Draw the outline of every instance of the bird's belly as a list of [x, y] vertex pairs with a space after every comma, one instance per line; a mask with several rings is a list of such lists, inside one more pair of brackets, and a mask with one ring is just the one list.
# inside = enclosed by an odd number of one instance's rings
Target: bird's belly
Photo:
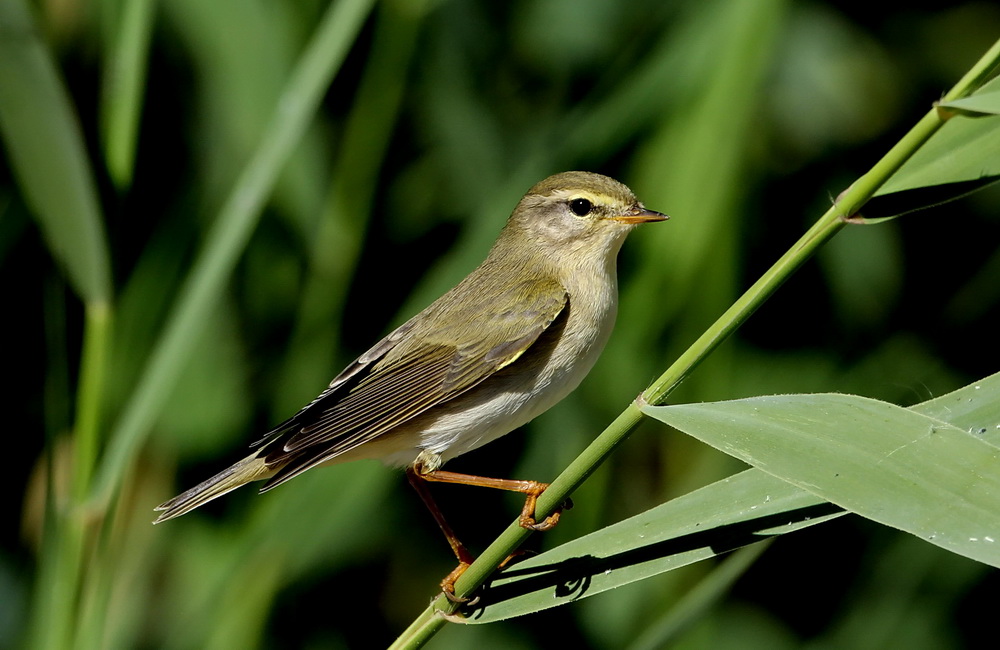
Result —
[[440, 456], [443, 462], [475, 449], [508, 433], [532, 420], [566, 396], [576, 385], [570, 386], [550, 386], [537, 392], [515, 391], [501, 393], [487, 399], [474, 400], [479, 404], [469, 404], [466, 408], [441, 415], [426, 427], [421, 435], [421, 448]]
[[417, 418], [413, 422], [390, 433], [389, 437], [400, 443], [406, 441], [407, 447], [381, 456], [384, 463], [401, 466], [411, 464], [421, 452], [428, 452], [439, 457], [441, 463], [477, 448], [502, 436], [532, 420], [564, 397], [576, 387], [575, 383], [571, 385], [550, 385], [536, 391], [524, 390], [495, 391], [495, 387], [475, 389]]
[[382, 452], [379, 456], [386, 464], [402, 466], [412, 463], [421, 452], [436, 455], [442, 463], [494, 440], [529, 422], [561, 400], [577, 387], [593, 366], [602, 350], [612, 323], [606, 328], [601, 328], [585, 341], [575, 336], [573, 346], [556, 345], [549, 358], [536, 367], [519, 367], [516, 363], [499, 372], [471, 390], [430, 410], [389, 434], [396, 444], [394, 449]]

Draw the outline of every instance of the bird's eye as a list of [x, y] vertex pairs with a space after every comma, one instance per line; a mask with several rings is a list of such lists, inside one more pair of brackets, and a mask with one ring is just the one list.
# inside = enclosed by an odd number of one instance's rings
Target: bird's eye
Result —
[[581, 217], [585, 216], [591, 212], [593, 207], [591, 202], [584, 198], [578, 198], [570, 201], [569, 204], [570, 210], [576, 215]]

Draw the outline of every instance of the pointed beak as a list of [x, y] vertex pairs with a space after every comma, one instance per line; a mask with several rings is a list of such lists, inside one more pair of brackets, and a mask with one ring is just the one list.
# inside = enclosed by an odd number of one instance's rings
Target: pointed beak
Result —
[[638, 209], [629, 214], [613, 217], [613, 220], [623, 223], [629, 224], [633, 224], [663, 221], [669, 219], [669, 216], [662, 213], [647, 209], [640, 206]]

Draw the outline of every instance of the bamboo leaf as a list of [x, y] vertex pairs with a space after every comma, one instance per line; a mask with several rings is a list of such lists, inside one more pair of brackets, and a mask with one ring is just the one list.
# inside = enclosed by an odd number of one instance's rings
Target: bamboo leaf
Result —
[[1000, 90], [976, 95], [939, 104], [942, 107], [958, 110], [961, 114], [969, 116], [986, 115], [1000, 115]]
[[[986, 176], [996, 176], [1000, 167], [1000, 157], [987, 146], [993, 141], [1000, 126], [1000, 119], [971, 120], [959, 118], [952, 119], [885, 184], [875, 195], [880, 196], [912, 189], [978, 180]], [[979, 117], [1000, 114], [1000, 83], [995, 79], [980, 88], [974, 95], [937, 103], [938, 109], [954, 109], [958, 115]]]
[[972, 117], [1000, 114], [1000, 77], [996, 77], [985, 83], [974, 93], [966, 97], [959, 98], [949, 101], [943, 101], [938, 104], [939, 107], [954, 109], [960, 114]]
[[1000, 178], [1000, 82], [995, 78], [979, 88], [975, 94], [938, 103], [938, 111], [947, 116], [945, 109], [954, 109], [954, 116], [882, 186], [864, 209], [865, 219], [872, 221], [897, 216], [954, 200], [990, 185]]
[[[836, 394], [771, 396], [716, 403], [643, 408], [644, 412], [758, 468], [867, 518], [906, 531], [950, 551], [998, 567], [1000, 562], [1000, 450], [960, 428], [917, 411], [862, 397]], [[1000, 396], [1000, 374], [977, 383], [976, 396], [968, 404], [997, 401]], [[981, 422], [984, 429], [996, 428], [997, 421]], [[942, 413], [938, 404], [932, 410]]]
[[[509, 568], [486, 585], [474, 607], [464, 612], [467, 623], [485, 623], [539, 611], [587, 597], [744, 546], [771, 536], [790, 532], [846, 514], [822, 486], [836, 461], [818, 453], [794, 454], [796, 438], [787, 434], [777, 441], [767, 438], [727, 413], [725, 430], [740, 429], [723, 443], [712, 445], [729, 452], [734, 435], [763, 442], [761, 456], [786, 454], [795, 468], [812, 467], [820, 476], [794, 481], [771, 470], [780, 464], [773, 461], [712, 484], [619, 523], [577, 539]], [[997, 452], [957, 428], [966, 428], [985, 441], [1000, 441], [1000, 373], [958, 390], [907, 409], [864, 398], [834, 394], [834, 405], [857, 400], [862, 406], [875, 407], [910, 422], [929, 423], [987, 458], [995, 458]], [[864, 431], [842, 417], [823, 416], [820, 426], [833, 433], [831, 446], [849, 459], [865, 458], [864, 453], [848, 451], [840, 438], [857, 437], [886, 450], [900, 438]], [[995, 536], [977, 532], [961, 538], [946, 520], [934, 521], [936, 544], [949, 548], [947, 538], [957, 539], [958, 546], [969, 546], [981, 560], [983, 547], [993, 549]], [[841, 473], [832, 492], [848, 491], [851, 500], [879, 501], [888, 493]], [[686, 416], [673, 417], [674, 412], [687, 412], [685, 406], [645, 407], [644, 412], [672, 424]], [[955, 503], [945, 481], [931, 484], [929, 490], [940, 490], [939, 507], [947, 509]], [[879, 504], [889, 518], [914, 512], [913, 504]], [[763, 398], [720, 403], [724, 405], [752, 404], [745, 409], [757, 420]], [[811, 407], [794, 409], [795, 426], [819, 412]], [[968, 525], [989, 528], [992, 524], [973, 513]], [[889, 450], [895, 464], [911, 452]], [[830, 396], [782, 396], [800, 408], [801, 398]], [[871, 471], [880, 477], [887, 472], [886, 462]], [[920, 494], [911, 497], [919, 508], [928, 504]], [[989, 494], [974, 497], [992, 508]], [[700, 412], [718, 405], [693, 405]], [[993, 519], [1000, 518], [1000, 508], [993, 507]], [[927, 464], [935, 465], [935, 456], [931, 453]], [[971, 491], [978, 493], [984, 486], [978, 485]]]
[[539, 611], [578, 600], [705, 559], [781, 534], [807, 527], [844, 514], [843, 510], [808, 492], [756, 469], [751, 469], [687, 494], [633, 517], [565, 544], [510, 567], [485, 585], [474, 605], [463, 612], [467, 623], [487, 623]]
[[876, 195], [880, 196], [918, 188], [979, 180], [1000, 175], [1000, 116], [975, 119], [956, 117], [950, 119], [930, 141], [912, 156], [910, 160], [879, 189]]
[[944, 421], [966, 431], [995, 446], [1000, 447], [1000, 372], [952, 392], [909, 408], [926, 416]]

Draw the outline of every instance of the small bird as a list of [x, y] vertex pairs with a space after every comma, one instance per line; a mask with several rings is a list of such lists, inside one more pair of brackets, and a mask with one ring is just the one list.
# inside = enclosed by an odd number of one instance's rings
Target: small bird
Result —
[[558, 521], [558, 511], [540, 523], [534, 520], [534, 502], [547, 485], [539, 482], [488, 478], [442, 471], [442, 464], [520, 427], [554, 405], [579, 385], [596, 361], [613, 328], [617, 307], [616, 256], [627, 234], [636, 224], [666, 220], [668, 216], [645, 208], [626, 185], [597, 173], [573, 171], [554, 175], [534, 185], [519, 202], [483, 263], [450, 291], [374, 345], [339, 374], [313, 401], [263, 436], [253, 454], [156, 508], [161, 513], [154, 523], [174, 518], [251, 481], [267, 480], [260, 491], [265, 492], [316, 466], [372, 458], [403, 468], [446, 535], [461, 564], [441, 584], [447, 593], [472, 558], [442, 517], [423, 483], [429, 481], [469, 484], [518, 491], [527, 496], [519, 523], [525, 527], [544, 531]]

